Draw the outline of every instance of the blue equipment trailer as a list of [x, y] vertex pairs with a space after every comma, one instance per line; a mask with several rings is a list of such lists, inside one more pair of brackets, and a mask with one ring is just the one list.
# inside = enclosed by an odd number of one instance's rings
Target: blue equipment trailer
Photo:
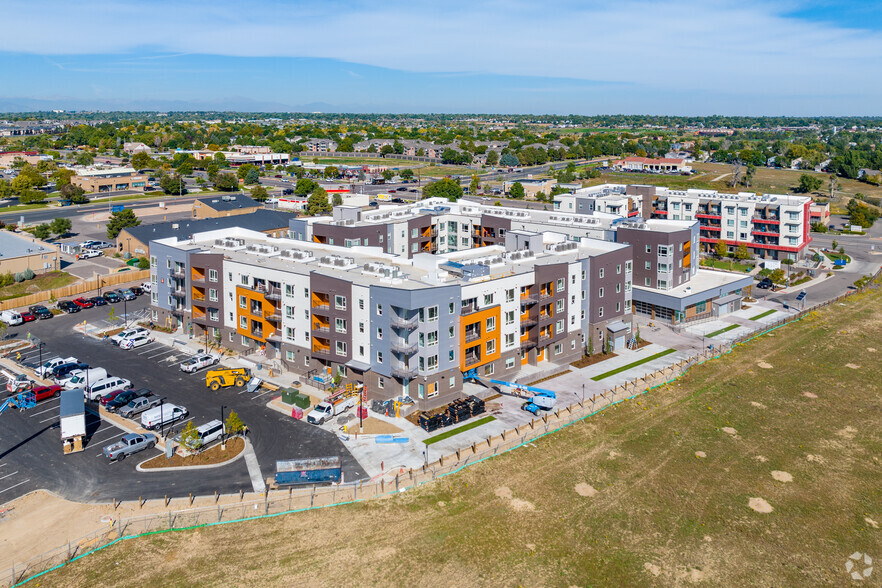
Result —
[[342, 478], [342, 469], [341, 458], [331, 457], [290, 460], [280, 460], [276, 462], [275, 484], [279, 486], [304, 484], [333, 483], [339, 483]]

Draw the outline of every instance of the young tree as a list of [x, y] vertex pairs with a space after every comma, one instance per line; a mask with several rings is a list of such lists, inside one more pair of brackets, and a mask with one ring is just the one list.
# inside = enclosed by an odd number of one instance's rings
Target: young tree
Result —
[[148, 258], [146, 257], [140, 257], [138, 260], [137, 268], [142, 270], [151, 268], [150, 267], [150, 263]]
[[106, 234], [109, 239], [115, 239], [124, 228], [141, 225], [141, 220], [139, 220], [132, 209], [124, 209], [121, 211], [113, 212], [107, 226]]
[[727, 243], [721, 239], [716, 242], [715, 247], [715, 255], [719, 258], [724, 258], [727, 254]]
[[387, 181], [391, 181], [395, 174], [392, 170], [387, 169], [382, 172], [382, 177]]
[[263, 202], [268, 199], [269, 195], [265, 187], [260, 185], [256, 185], [251, 189], [250, 194], [251, 198], [259, 202]]
[[523, 199], [525, 196], [525, 191], [523, 185], [519, 182], [514, 182], [509, 189], [509, 197], [516, 199]]
[[235, 411], [231, 411], [225, 422], [226, 435], [233, 435], [241, 433], [244, 429], [245, 425], [239, 416]]
[[423, 198], [440, 197], [448, 199], [449, 201], [454, 202], [462, 197], [462, 189], [459, 183], [449, 178], [444, 179], [431, 183], [423, 189]]
[[294, 190], [294, 194], [300, 196], [305, 196], [312, 193], [318, 185], [317, 183], [310, 179], [306, 178], [302, 178], [297, 180]]
[[735, 252], [735, 258], [739, 260], [746, 260], [750, 258], [750, 254], [748, 249], [745, 244], [739, 244]]
[[332, 208], [328, 200], [328, 196], [327, 191], [320, 187], [316, 187], [310, 195], [307, 201], [307, 214], [311, 216], [326, 214], [331, 212]]
[[343, 204], [342, 194], [336, 193], [332, 196], [332, 202], [333, 206], [339, 206]]
[[87, 152], [81, 152], [76, 155], [76, 164], [84, 166], [92, 165], [94, 162], [94, 158], [91, 153]]
[[196, 427], [193, 423], [193, 421], [189, 421], [180, 434], [182, 445], [192, 450], [196, 450], [200, 449], [202, 444]]
[[472, 195], [476, 195], [479, 191], [480, 186], [479, 181], [478, 175], [474, 174], [472, 177], [469, 188], [469, 193]]
[[785, 273], [783, 269], [778, 268], [774, 270], [769, 274], [769, 278], [775, 283], [779, 284], [784, 282], [785, 278]]
[[34, 204], [43, 202], [47, 196], [44, 192], [32, 188], [28, 188], [19, 193], [19, 202], [23, 204]]
[[50, 227], [52, 233], [56, 235], [61, 236], [67, 234], [72, 228], [72, 221], [68, 218], [61, 217], [57, 217], [52, 220]]
[[414, 171], [412, 169], [408, 168], [400, 171], [399, 174], [402, 179], [409, 180], [413, 179], [414, 175]]

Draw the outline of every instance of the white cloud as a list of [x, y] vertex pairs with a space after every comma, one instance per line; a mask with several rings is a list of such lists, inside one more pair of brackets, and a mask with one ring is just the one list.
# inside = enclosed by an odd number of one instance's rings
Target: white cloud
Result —
[[508, 1], [417, 3], [394, 0], [372, 3], [332, 1], [305, 5], [299, 2], [244, 3], [219, 0], [212, 2], [109, 2], [97, 0], [32, 2], [14, 1], [4, 7], [6, 27], [0, 39], [0, 50], [37, 52], [48, 55], [159, 52], [272, 57], [318, 57], [414, 72], [472, 72], [632, 83], [658, 91], [709, 91], [748, 96], [799, 95], [803, 98], [866, 94], [868, 106], [882, 87], [879, 77], [868, 73], [882, 71], [882, 36], [877, 32], [788, 18], [780, 4], [754, 1], [575, 1], [541, 2]]

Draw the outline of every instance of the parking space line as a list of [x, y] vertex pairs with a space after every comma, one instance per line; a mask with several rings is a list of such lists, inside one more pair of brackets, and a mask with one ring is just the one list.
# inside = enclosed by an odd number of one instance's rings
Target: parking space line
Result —
[[30, 414], [28, 418], [32, 418], [41, 414], [54, 410], [58, 410], [60, 406], [54, 406], [52, 407], [47, 409], [39, 412]]
[[169, 349], [153, 355], [148, 356], [148, 359], [152, 359], [158, 357], [162, 355], [166, 355], [171, 353], [175, 353], [178, 351], [174, 349]]
[[165, 346], [161, 343], [151, 343], [146, 349], [141, 352], [138, 353], [139, 356], [142, 355], [155, 351], [159, 348]]
[[274, 391], [268, 390], [264, 392], [253, 396], [253, 398], [258, 398], [266, 394], [269, 394], [273, 392]]
[[91, 438], [90, 443], [94, 443], [98, 444], [102, 443], [119, 435], [120, 433], [116, 431], [114, 431], [114, 432], [111, 436], [104, 438], [100, 441], [92, 439]]
[[0, 494], [15, 488], [26, 483], [30, 481], [29, 479], [28, 479], [24, 481], [0, 491]]
[[40, 424], [54, 420], [58, 421], [57, 420], [60, 418], [57, 416], [52, 416], [52, 417], [39, 421]]
[[17, 471], [13, 472], [13, 473], [2, 476], [0, 476], [0, 480], [10, 477], [20, 472]]

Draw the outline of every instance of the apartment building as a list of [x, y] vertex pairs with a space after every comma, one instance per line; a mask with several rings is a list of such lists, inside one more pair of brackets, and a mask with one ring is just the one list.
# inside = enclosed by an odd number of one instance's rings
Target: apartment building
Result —
[[[422, 226], [433, 227], [433, 214], [420, 214], [416, 254], [400, 255], [395, 235], [392, 254], [378, 239], [384, 232], [368, 234], [359, 246], [286, 238], [273, 238], [259, 232], [236, 229], [195, 234], [186, 239], [174, 237], [150, 242], [153, 321], [220, 341], [236, 350], [265, 352], [267, 358], [320, 384], [335, 378], [364, 383], [371, 399], [410, 395], [422, 409], [439, 406], [458, 396], [466, 376], [489, 377], [510, 381], [523, 371], [538, 371], [579, 358], [585, 349], [622, 348], [631, 330], [632, 260], [630, 245], [586, 238], [576, 241], [561, 232], [512, 229], [483, 247], [441, 253], [422, 249]], [[441, 218], [451, 211], [436, 211]]]
[[710, 190], [673, 190], [665, 187], [607, 184], [580, 189], [571, 195], [564, 194], [555, 197], [555, 210], [584, 214], [600, 212], [634, 218], [691, 221], [698, 220], [700, 224], [700, 243], [704, 251], [711, 251], [721, 238], [731, 251], [744, 244], [754, 256], [770, 259], [797, 259], [804, 256], [807, 247], [812, 240], [810, 234], [812, 198], [800, 196], [746, 193], [728, 194]]

